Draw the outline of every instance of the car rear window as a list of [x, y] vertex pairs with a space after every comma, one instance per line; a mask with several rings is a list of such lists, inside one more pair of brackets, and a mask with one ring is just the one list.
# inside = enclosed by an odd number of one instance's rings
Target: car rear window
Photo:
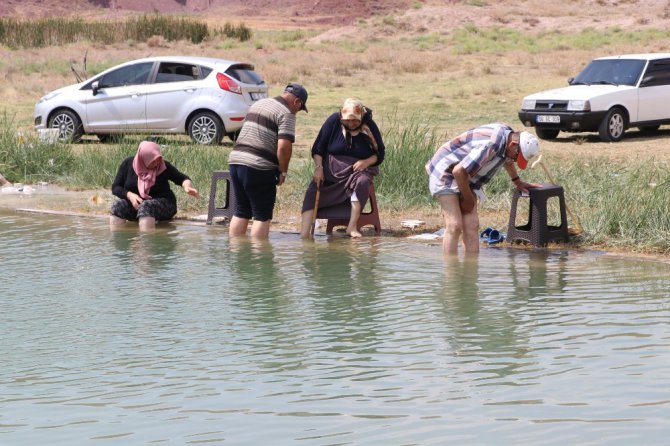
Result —
[[247, 84], [256, 85], [263, 84], [264, 82], [260, 75], [257, 74], [250, 65], [245, 65], [240, 64], [231, 66], [224, 72], [229, 76], [243, 83]]
[[161, 62], [159, 66], [156, 78], [156, 83], [192, 81], [200, 78], [200, 69], [197, 65], [193, 65], [184, 63], [168, 62]]

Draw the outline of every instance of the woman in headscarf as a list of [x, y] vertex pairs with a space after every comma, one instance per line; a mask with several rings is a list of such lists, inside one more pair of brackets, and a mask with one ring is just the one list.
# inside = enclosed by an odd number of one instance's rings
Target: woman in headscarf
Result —
[[157, 221], [164, 221], [172, 219], [177, 212], [176, 197], [170, 188], [169, 181], [182, 186], [186, 193], [197, 198], [198, 192], [193, 186], [189, 177], [181, 172], [171, 164], [164, 160], [158, 144], [148, 141], [142, 141], [139, 146], [136, 155], [128, 157], [121, 163], [112, 187], [112, 193], [120, 199], [112, 205], [110, 219], [111, 227], [124, 223], [128, 220], [139, 221], [139, 230], [148, 230], [153, 229]]
[[313, 180], [306, 192], [302, 208], [301, 235], [304, 239], [309, 237], [317, 190], [319, 190], [319, 209], [337, 205], [348, 200], [351, 202], [351, 214], [346, 233], [352, 237], [361, 237], [357, 224], [362, 210], [365, 206], [369, 197], [369, 190], [373, 177], [379, 173], [378, 167], [384, 160], [385, 149], [379, 129], [373, 120], [371, 111], [364, 106], [360, 100], [353, 98], [347, 98], [339, 112], [333, 113], [324, 123], [315, 141], [311, 152], [315, 165]]

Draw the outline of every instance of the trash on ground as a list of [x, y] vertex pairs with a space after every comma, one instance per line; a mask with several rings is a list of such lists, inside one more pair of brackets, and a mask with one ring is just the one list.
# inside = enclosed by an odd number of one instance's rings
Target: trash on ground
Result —
[[419, 220], [403, 220], [405, 221], [401, 221], [401, 227], [404, 228], [408, 228], [413, 230], [421, 227], [425, 226], [425, 221]]
[[425, 233], [411, 236], [407, 237], [408, 239], [421, 240], [433, 240], [438, 239], [443, 237], [444, 232], [444, 228], [441, 228], [441, 229], [433, 233]]

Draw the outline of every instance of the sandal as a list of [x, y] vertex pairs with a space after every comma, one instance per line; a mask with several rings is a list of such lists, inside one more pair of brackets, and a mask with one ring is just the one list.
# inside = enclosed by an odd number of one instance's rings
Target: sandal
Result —
[[489, 242], [490, 242], [490, 237], [492, 232], [495, 231], [493, 228], [488, 227], [485, 230], [481, 232], [480, 237], [480, 241]]

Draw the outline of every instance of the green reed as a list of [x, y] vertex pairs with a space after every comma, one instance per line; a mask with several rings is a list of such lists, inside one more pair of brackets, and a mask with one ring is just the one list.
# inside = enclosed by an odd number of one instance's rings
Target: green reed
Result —
[[[614, 161], [610, 158], [582, 156], [578, 159], [554, 161], [545, 158], [544, 163], [554, 180], [564, 188], [566, 204], [578, 221], [573, 221], [568, 213], [568, 227], [576, 229], [582, 226], [583, 232], [577, 241], [578, 245], [595, 247], [599, 246], [624, 247], [632, 251], [652, 251], [665, 253], [670, 252], [670, 214], [667, 210], [670, 199], [670, 171], [667, 163], [652, 160], [633, 162]], [[503, 214], [510, 210], [511, 186], [506, 174], [500, 172], [485, 189], [491, 200], [482, 206], [486, 209]], [[541, 183], [551, 182], [540, 166], [521, 172], [523, 180]]]
[[581, 221], [586, 233], [586, 240], [591, 243], [638, 248], [645, 250], [670, 251], [670, 214], [667, 209], [670, 198], [670, 171], [667, 163], [650, 160], [633, 163], [614, 163], [608, 158], [587, 158], [579, 161], [561, 165], [557, 170], [559, 176], [556, 181], [563, 184], [568, 191], [568, 204]]
[[252, 31], [243, 24], [235, 25], [226, 23], [222, 29], [210, 29], [206, 23], [188, 18], [156, 14], [129, 18], [124, 21], [113, 22], [101, 21], [88, 21], [78, 18], [48, 18], [33, 20], [10, 18], [0, 18], [0, 43], [12, 49], [25, 48], [38, 48], [63, 45], [83, 41], [97, 42], [104, 44], [120, 43], [130, 41], [145, 41], [153, 36], [161, 36], [169, 41], [185, 40], [197, 44], [208, 38], [221, 35], [243, 41], [251, 39]]
[[380, 121], [380, 126], [383, 130], [383, 137], [386, 150], [385, 159], [380, 168], [380, 176], [375, 182], [376, 189], [386, 202], [393, 203], [394, 208], [400, 209], [427, 205], [433, 202], [428, 190], [428, 178], [425, 168], [426, 164], [443, 141], [441, 137], [435, 131], [429, 118], [416, 116], [401, 120], [394, 115]]
[[252, 35], [252, 30], [242, 23], [235, 25], [230, 23], [226, 23], [222, 29], [215, 32], [215, 34], [219, 35], [224, 35], [225, 37], [232, 38], [236, 39], [240, 41], [247, 41], [251, 39]]
[[71, 170], [74, 158], [72, 151], [68, 146], [60, 144], [48, 144], [39, 140], [34, 134], [24, 135], [16, 130], [14, 118], [5, 113], [0, 116], [0, 172], [8, 179], [13, 182], [34, 183], [42, 181], [54, 181], [61, 178], [63, 174]]

